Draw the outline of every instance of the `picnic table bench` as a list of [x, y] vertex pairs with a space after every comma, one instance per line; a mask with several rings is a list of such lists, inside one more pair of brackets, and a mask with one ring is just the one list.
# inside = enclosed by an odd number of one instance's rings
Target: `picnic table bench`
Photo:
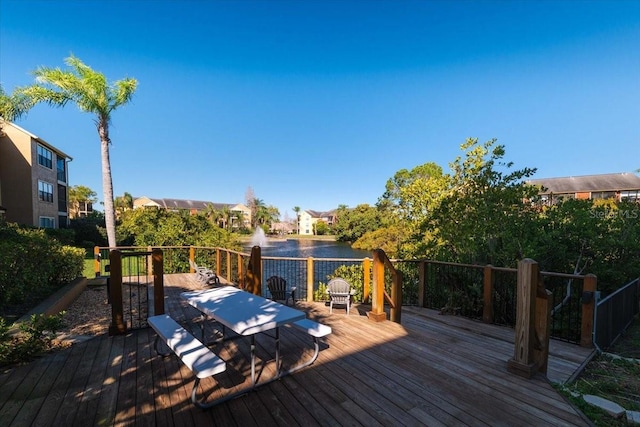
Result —
[[[155, 348], [157, 353], [166, 357], [171, 353], [164, 353], [159, 350], [159, 344], [160, 338], [169, 348], [195, 375], [195, 380], [191, 395], [192, 401], [196, 406], [203, 408], [210, 407], [204, 401], [197, 398], [197, 389], [201, 379], [209, 377], [226, 371], [226, 363], [167, 314], [153, 316], [148, 318], [148, 324], [153, 328], [156, 333]], [[221, 403], [219, 400], [214, 403]]]

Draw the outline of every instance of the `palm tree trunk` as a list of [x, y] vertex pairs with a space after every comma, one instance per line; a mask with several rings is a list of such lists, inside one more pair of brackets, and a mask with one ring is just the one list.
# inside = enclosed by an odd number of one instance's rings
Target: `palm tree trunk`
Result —
[[112, 176], [111, 172], [109, 146], [110, 142], [107, 120], [101, 118], [98, 124], [98, 132], [100, 136], [101, 146], [102, 180], [104, 204], [104, 208], [105, 222], [107, 234], [108, 244], [112, 248], [117, 246], [115, 228], [115, 217], [113, 191]]

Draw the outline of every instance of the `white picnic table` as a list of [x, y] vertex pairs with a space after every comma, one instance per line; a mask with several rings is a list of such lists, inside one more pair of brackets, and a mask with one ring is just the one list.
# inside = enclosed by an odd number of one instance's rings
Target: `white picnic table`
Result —
[[276, 379], [280, 377], [280, 337], [279, 328], [284, 325], [290, 324], [306, 319], [306, 313], [260, 296], [252, 294], [232, 286], [225, 286], [201, 291], [190, 291], [179, 294], [186, 302], [200, 311], [203, 316], [207, 316], [240, 335], [251, 337], [251, 374], [252, 386], [256, 387], [255, 374], [255, 365], [256, 361], [255, 352], [256, 345], [255, 340], [256, 334], [275, 330], [275, 347]]

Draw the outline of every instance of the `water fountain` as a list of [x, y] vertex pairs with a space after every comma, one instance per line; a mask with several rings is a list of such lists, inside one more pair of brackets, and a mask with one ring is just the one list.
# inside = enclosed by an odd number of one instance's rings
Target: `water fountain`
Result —
[[251, 246], [267, 246], [267, 238], [265, 235], [264, 231], [261, 227], [257, 227], [251, 239]]

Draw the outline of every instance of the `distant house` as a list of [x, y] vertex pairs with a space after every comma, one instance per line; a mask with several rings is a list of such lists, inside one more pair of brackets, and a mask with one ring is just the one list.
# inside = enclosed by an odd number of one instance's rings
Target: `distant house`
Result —
[[196, 214], [200, 212], [204, 212], [208, 209], [220, 211], [226, 208], [230, 211], [240, 213], [243, 219], [243, 226], [248, 227], [251, 223], [251, 209], [242, 204], [215, 203], [207, 201], [185, 200], [183, 199], [151, 198], [145, 196], [133, 199], [133, 209], [152, 207], [176, 212], [181, 211], [187, 211], [192, 214]]
[[10, 122], [3, 121], [0, 136], [0, 206], [6, 220], [26, 225], [45, 228], [66, 228], [69, 222], [68, 201], [68, 163], [72, 158], [46, 141]]
[[291, 234], [295, 232], [296, 231], [295, 224], [290, 222], [275, 222], [271, 224], [271, 232], [275, 234], [284, 235]]
[[336, 210], [322, 212], [311, 210], [304, 210], [299, 213], [298, 218], [299, 234], [304, 235], [315, 235], [315, 224], [320, 220], [330, 226], [334, 225], [336, 220]]
[[72, 203], [69, 204], [69, 215], [70, 219], [81, 218], [89, 216], [93, 213], [93, 209], [92, 202], [88, 201], [78, 201], [75, 205]]
[[543, 201], [548, 204], [552, 204], [560, 200], [569, 198], [580, 199], [614, 199], [619, 201], [623, 200], [640, 202], [640, 177], [632, 173], [614, 173], [610, 174], [590, 175], [581, 176], [538, 179], [526, 181], [532, 185], [541, 187], [540, 194]]

